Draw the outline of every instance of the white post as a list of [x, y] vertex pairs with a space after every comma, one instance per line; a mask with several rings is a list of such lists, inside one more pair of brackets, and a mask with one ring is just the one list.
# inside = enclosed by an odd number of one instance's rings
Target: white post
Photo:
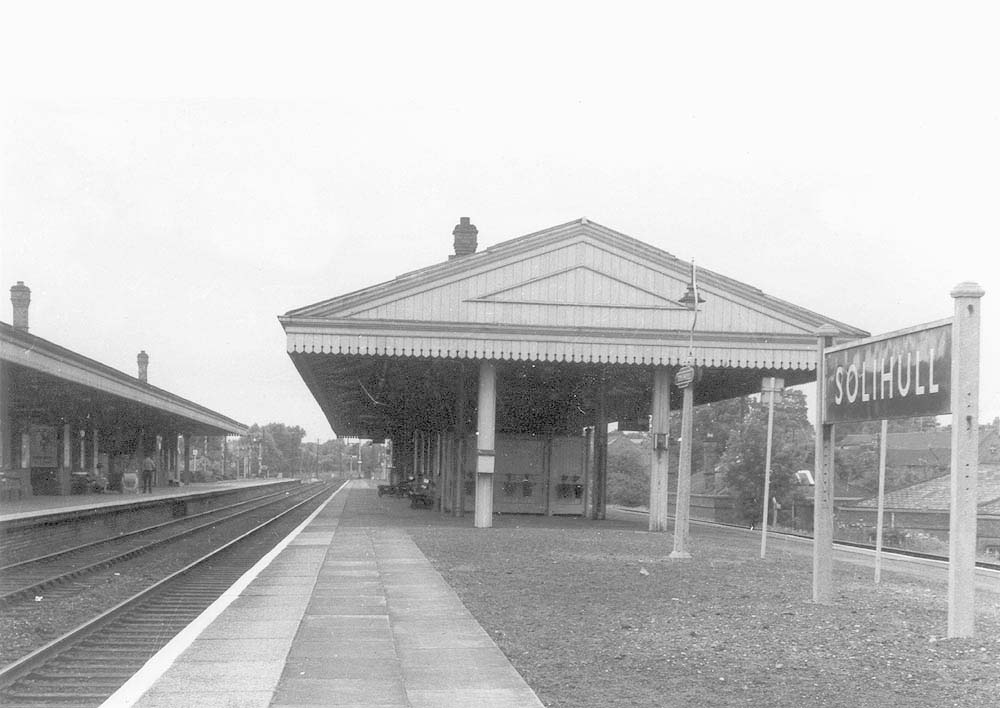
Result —
[[670, 400], [670, 379], [669, 370], [664, 367], [659, 367], [654, 370], [652, 398], [652, 414], [650, 427], [652, 444], [650, 470], [649, 532], [665, 532], [668, 527], [668, 451]]
[[484, 361], [480, 363], [478, 396], [478, 412], [477, 423], [478, 437], [477, 448], [475, 523], [476, 528], [492, 528], [493, 481], [495, 446], [496, 367], [492, 362]]
[[685, 559], [692, 558], [688, 550], [689, 530], [691, 475], [691, 459], [693, 428], [693, 394], [694, 382], [692, 381], [684, 387], [682, 397], [682, 418], [676, 506], [673, 539], [673, 549], [669, 556], [673, 559]]
[[974, 636], [975, 562], [977, 535], [977, 487], [979, 434], [980, 302], [985, 292], [977, 283], [963, 282], [952, 290], [955, 309], [952, 331], [951, 409], [952, 413], [951, 486], [948, 616], [948, 638], [970, 638]]
[[834, 491], [833, 486], [833, 447], [834, 425], [825, 423], [825, 348], [833, 345], [833, 337], [838, 331], [830, 325], [825, 325], [818, 330], [817, 363], [816, 428], [815, 451], [814, 532], [813, 577], [813, 602], [821, 604], [831, 604], [833, 595], [833, 532], [834, 528], [833, 509]]
[[882, 419], [881, 426], [879, 460], [879, 471], [875, 553], [875, 571], [874, 580], [876, 584], [880, 584], [881, 572], [884, 521], [884, 494], [886, 470], [887, 442], [887, 419]]
[[762, 523], [760, 553], [760, 559], [765, 559], [768, 521], [768, 509], [770, 497], [770, 483], [772, 448], [773, 427], [775, 398], [777, 394], [777, 383], [775, 378], [771, 376], [770, 381], [764, 393], [768, 399], [768, 416], [765, 461]]

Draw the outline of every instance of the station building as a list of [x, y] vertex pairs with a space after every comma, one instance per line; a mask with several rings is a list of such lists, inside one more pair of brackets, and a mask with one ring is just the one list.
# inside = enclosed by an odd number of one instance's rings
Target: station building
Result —
[[392, 439], [397, 475], [428, 475], [436, 481], [439, 509], [457, 514], [474, 508], [478, 527], [490, 526], [494, 511], [603, 516], [606, 481], [606, 434], [608, 421], [650, 420], [650, 530], [661, 530], [666, 521], [668, 416], [684, 400], [674, 377], [682, 371], [694, 405], [760, 392], [763, 377], [779, 377], [787, 386], [815, 381], [818, 330], [840, 343], [868, 335], [864, 331], [771, 296], [754, 287], [710, 271], [698, 269], [664, 251], [583, 218], [478, 250], [478, 229], [464, 216], [452, 232], [454, 252], [441, 262], [367, 288], [295, 309], [278, 318], [286, 333], [287, 353], [338, 435]]
[[124, 473], [138, 470], [145, 455], [152, 456], [157, 465], [157, 486], [191, 481], [191, 437], [196, 436], [219, 437], [248, 434], [247, 426], [212, 410], [152, 385], [147, 380], [149, 358], [144, 350], [137, 355], [137, 377], [124, 373], [29, 332], [30, 289], [20, 281], [11, 288], [13, 324], [0, 322], [0, 461], [4, 499], [19, 499], [34, 495], [63, 495], [76, 492], [87, 477], [107, 479], [113, 489], [119, 489]]

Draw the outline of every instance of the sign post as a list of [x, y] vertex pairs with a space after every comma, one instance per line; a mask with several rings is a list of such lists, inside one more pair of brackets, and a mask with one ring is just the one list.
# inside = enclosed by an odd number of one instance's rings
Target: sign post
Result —
[[765, 462], [765, 469], [763, 499], [760, 558], [765, 559], [768, 521], [768, 512], [770, 497], [770, 482], [774, 409], [776, 399], [780, 397], [785, 380], [773, 377], [763, 378], [762, 385], [762, 402], [768, 402], [768, 417]]
[[688, 549], [689, 531], [691, 476], [691, 457], [693, 430], [693, 391], [695, 375], [695, 369], [688, 364], [678, 369], [675, 375], [675, 384], [682, 389], [682, 408], [681, 431], [675, 518], [674, 522], [673, 549], [669, 555], [670, 559], [687, 559], [692, 558]]
[[881, 430], [879, 442], [879, 467], [876, 536], [874, 583], [880, 584], [882, 554], [884, 519], [884, 496], [886, 465], [888, 420], [884, 418], [881, 422]]
[[[833, 508], [833, 453], [834, 425], [826, 421], [826, 405], [818, 405], [816, 414], [814, 513], [813, 601], [818, 604], [831, 604], [833, 594], [833, 531], [834, 527]], [[825, 325], [817, 331], [818, 343], [817, 372], [817, 401], [827, 401], [827, 379], [828, 365], [826, 351], [833, 343], [837, 330], [830, 325]]]
[[[832, 559], [832, 463], [832, 423], [952, 414], [948, 638], [973, 637], [974, 629], [975, 562], [977, 509], [976, 486], [978, 478], [980, 303], [985, 291], [976, 283], [964, 282], [952, 289], [955, 317], [834, 347], [820, 338], [817, 386], [818, 400], [816, 452], [817, 468], [814, 543], [814, 602], [829, 602]], [[877, 529], [876, 582], [880, 571], [881, 523]], [[884, 482], [880, 478], [880, 505]]]
[[980, 300], [985, 293], [977, 283], [963, 282], [951, 291], [955, 309], [953, 328], [955, 352], [952, 358], [951, 376], [953, 387], [951, 393], [952, 427], [951, 454], [951, 495], [949, 551], [948, 638], [969, 638], [974, 635], [975, 559], [977, 532], [977, 504], [976, 489], [978, 473], [979, 413]]

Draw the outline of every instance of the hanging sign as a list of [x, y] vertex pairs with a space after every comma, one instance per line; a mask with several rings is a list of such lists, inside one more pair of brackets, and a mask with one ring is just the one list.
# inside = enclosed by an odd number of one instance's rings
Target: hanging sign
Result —
[[825, 367], [824, 406], [826, 423], [863, 421], [947, 414], [951, 412], [951, 358], [952, 324], [950, 319], [830, 348], [824, 352]]
[[683, 389], [688, 387], [693, 382], [695, 375], [694, 367], [686, 365], [678, 369], [675, 375], [675, 385], [679, 388]]
[[761, 402], [769, 405], [772, 401], [776, 404], [781, 402], [782, 398], [782, 394], [784, 387], [784, 378], [765, 377], [762, 379], [761, 394]]

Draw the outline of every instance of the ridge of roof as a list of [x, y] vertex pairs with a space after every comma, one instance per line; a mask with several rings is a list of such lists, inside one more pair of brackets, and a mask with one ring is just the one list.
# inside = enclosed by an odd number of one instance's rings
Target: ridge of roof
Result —
[[[400, 274], [392, 279], [290, 310], [277, 318], [282, 323], [301, 316], [307, 316], [308, 312], [340, 303], [347, 304], [364, 298], [368, 295], [394, 286], [404, 288], [423, 279], [429, 279], [437, 275], [468, 270], [470, 265], [480, 265], [492, 260], [514, 254], [521, 250], [536, 247], [536, 242], [555, 238], [569, 231], [582, 228], [598, 237], [602, 236], [628, 248], [636, 256], [676, 269], [687, 269], [690, 265], [667, 251], [593, 221], [584, 216], [571, 221], [505, 240], [468, 255], [453, 258]], [[698, 273], [701, 282], [757, 300], [777, 310], [792, 314], [801, 319], [836, 326], [845, 336], [862, 337], [869, 336], [867, 331], [827, 317], [780, 298], [765, 293], [761, 289], [699, 266]]]

